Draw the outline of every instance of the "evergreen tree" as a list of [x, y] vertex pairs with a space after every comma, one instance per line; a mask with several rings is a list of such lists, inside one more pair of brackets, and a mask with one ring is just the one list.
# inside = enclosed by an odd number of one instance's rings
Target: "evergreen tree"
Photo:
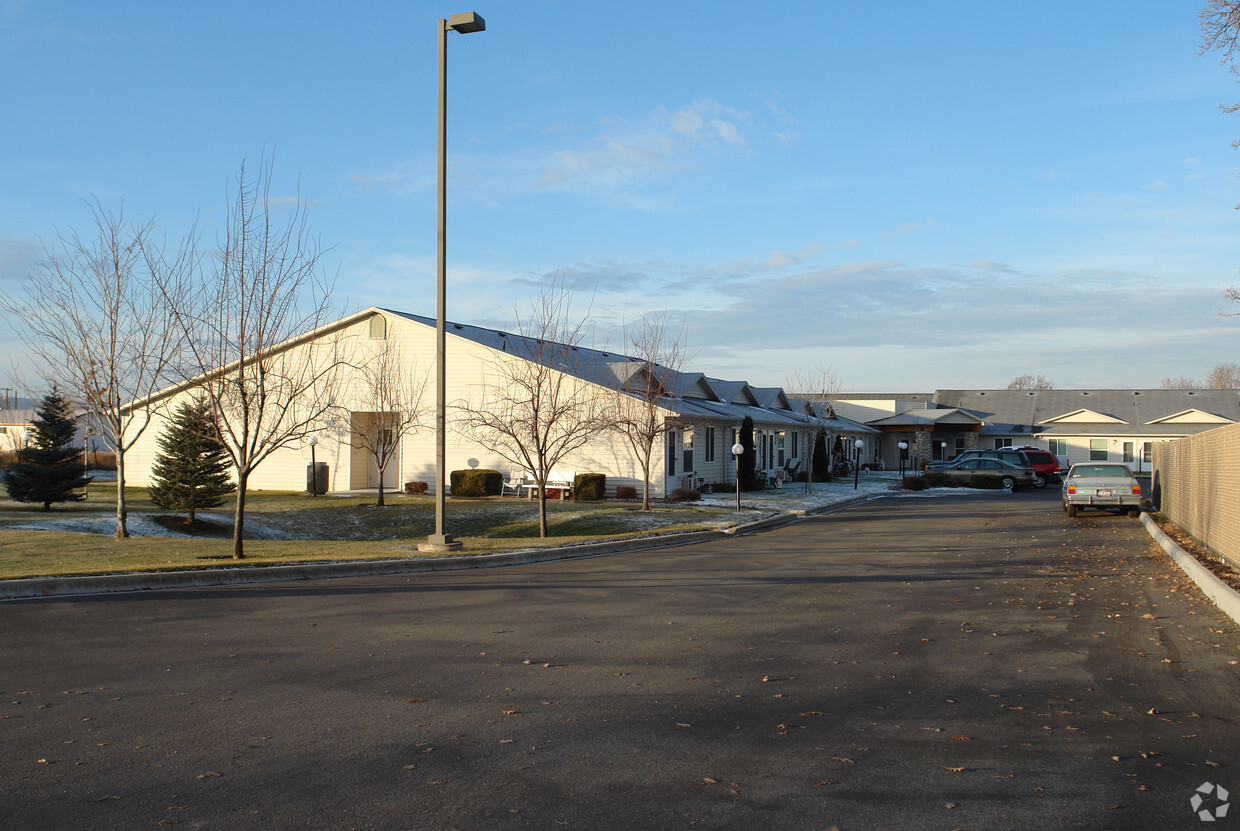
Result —
[[756, 456], [754, 446], [754, 424], [751, 417], [746, 416], [743, 420], [738, 440], [743, 449], [739, 457], [739, 470], [740, 486], [743, 491], [753, 491], [759, 488], [757, 478], [755, 474], [756, 462]]
[[33, 433], [30, 441], [17, 454], [17, 461], [4, 473], [4, 483], [10, 497], [18, 502], [31, 503], [42, 503], [44, 510], [50, 510], [53, 503], [82, 501], [85, 497], [85, 493], [74, 493], [75, 489], [84, 488], [90, 480], [86, 477], [81, 448], [73, 447], [77, 426], [71, 415], [71, 404], [54, 388], [45, 396], [36, 411], [36, 416], [32, 423]]
[[827, 435], [819, 435], [814, 447], [812, 461], [813, 476], [815, 482], [826, 482], [831, 480], [832, 476], [830, 459], [827, 450]]
[[148, 489], [152, 502], [162, 508], [179, 513], [187, 513], [189, 522], [194, 522], [196, 510], [216, 507], [222, 504], [226, 495], [237, 490], [230, 477], [230, 463], [225, 450], [216, 437], [216, 431], [207, 400], [183, 404], [176, 411], [167, 429], [157, 440], [159, 450], [152, 469], [153, 486]]

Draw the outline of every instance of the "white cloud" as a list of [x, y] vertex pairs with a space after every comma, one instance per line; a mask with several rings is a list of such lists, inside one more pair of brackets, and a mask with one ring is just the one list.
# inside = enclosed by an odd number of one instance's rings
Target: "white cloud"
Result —
[[747, 118], [747, 114], [709, 99], [701, 99], [674, 111], [659, 107], [637, 122], [614, 121], [608, 123], [610, 135], [600, 135], [591, 140], [588, 147], [556, 150], [544, 169], [540, 181], [542, 187], [553, 188], [570, 184], [590, 186], [620, 187], [641, 185], [694, 165], [703, 151], [718, 154], [745, 146], [746, 142], [738, 124]]
[[[450, 159], [454, 198], [465, 198], [478, 203], [496, 205], [516, 197], [543, 191], [572, 192], [605, 204], [646, 212], [667, 212], [674, 207], [663, 191], [685, 172], [699, 170], [713, 161], [747, 151], [747, 141], [743, 129], [750, 115], [710, 99], [700, 99], [676, 110], [660, 106], [636, 119], [610, 118], [601, 123], [604, 131], [587, 140], [573, 139], [585, 126], [558, 123], [536, 131], [511, 127], [507, 132], [528, 132], [543, 144], [505, 152], [501, 157], [485, 154], [454, 154]], [[359, 190], [387, 192], [405, 199], [435, 188], [435, 166], [432, 157], [396, 163], [384, 170], [355, 173], [350, 177]]]

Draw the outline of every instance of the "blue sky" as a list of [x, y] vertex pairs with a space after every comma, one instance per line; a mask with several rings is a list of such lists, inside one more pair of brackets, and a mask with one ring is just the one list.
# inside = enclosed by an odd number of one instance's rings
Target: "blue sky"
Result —
[[[1219, 111], [1240, 89], [1213, 56], [1198, 56], [1197, 3], [1145, 0], [1130, 2], [712, 2], [487, 0], [487, 32], [449, 37], [449, 317], [504, 328], [550, 274], [574, 280], [582, 309], [592, 294], [596, 344], [622, 349], [624, 324], [646, 312], [682, 315], [697, 368], [712, 375], [777, 386], [820, 363], [831, 365], [851, 391], [904, 391], [1001, 386], [1018, 374], [1044, 374], [1061, 387], [1144, 387], [1240, 359], [1240, 319], [1219, 317], [1223, 289], [1240, 281], [1239, 118]], [[89, 198], [179, 236], [196, 220], [209, 240], [219, 227], [228, 186], [244, 158], [275, 153], [274, 194], [304, 198], [342, 309], [376, 305], [434, 314], [436, 19], [470, 8], [420, 2], [102, 3], [0, 0], [0, 291], [14, 291], [58, 231], [89, 228]], [[0, 352], [20, 355], [20, 342], [3, 331]]]

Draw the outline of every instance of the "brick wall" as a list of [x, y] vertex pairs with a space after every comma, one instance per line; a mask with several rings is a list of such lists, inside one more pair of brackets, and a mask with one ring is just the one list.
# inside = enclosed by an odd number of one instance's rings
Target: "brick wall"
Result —
[[1235, 424], [1181, 439], [1154, 444], [1153, 497], [1167, 518], [1240, 568], [1240, 424]]

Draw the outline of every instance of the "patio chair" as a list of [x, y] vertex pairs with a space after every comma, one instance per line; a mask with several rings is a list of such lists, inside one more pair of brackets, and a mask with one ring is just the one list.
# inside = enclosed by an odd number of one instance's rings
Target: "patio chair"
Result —
[[526, 481], [524, 470], [510, 472], [507, 480], [502, 483], [501, 496], [511, 494], [520, 497], [522, 488]]

